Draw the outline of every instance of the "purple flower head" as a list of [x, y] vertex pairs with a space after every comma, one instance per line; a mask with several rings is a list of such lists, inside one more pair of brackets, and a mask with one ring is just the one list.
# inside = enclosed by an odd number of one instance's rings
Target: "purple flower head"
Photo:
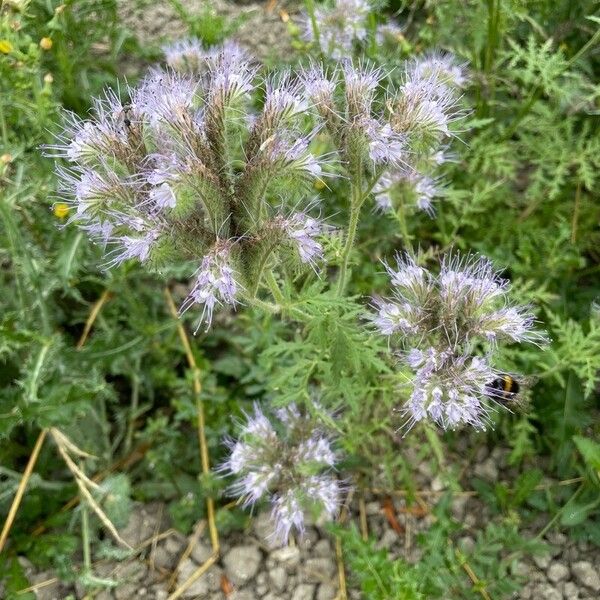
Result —
[[107, 255], [109, 261], [106, 266], [108, 268], [119, 266], [124, 262], [131, 259], [136, 259], [143, 264], [149, 259], [151, 250], [160, 234], [159, 229], [150, 229], [139, 235], [119, 235], [112, 237], [108, 240], [113, 247]]
[[458, 101], [453, 91], [449, 87], [442, 84], [434, 77], [423, 79], [407, 79], [400, 89], [399, 94], [393, 106], [393, 111], [391, 117], [391, 124], [395, 131], [400, 133], [415, 134], [430, 136], [438, 140], [451, 135], [450, 125], [458, 119], [462, 118], [463, 114], [458, 105]]
[[210, 328], [215, 306], [225, 304], [235, 307], [237, 303], [237, 297], [239, 285], [235, 278], [235, 272], [231, 264], [231, 245], [228, 241], [219, 240], [211, 251], [203, 258], [200, 266], [196, 272], [194, 285], [181, 307], [180, 311], [181, 315], [196, 304], [201, 305], [203, 309], [194, 334], [196, 333], [202, 324], [206, 322], [206, 331]]
[[[91, 118], [83, 121], [75, 114], [64, 110], [63, 117], [63, 131], [56, 137], [56, 143], [42, 146], [45, 155], [55, 158], [64, 158], [73, 163], [77, 163], [82, 166], [92, 166], [110, 157], [115, 157], [119, 159], [124, 155], [130, 154], [129, 141], [125, 118], [126, 109], [114, 92], [108, 88], [100, 98], [93, 99], [92, 104]], [[127, 115], [130, 120], [136, 121], [140, 116], [130, 110]]]
[[434, 214], [433, 202], [436, 197], [440, 196], [441, 192], [441, 188], [438, 185], [436, 180], [428, 176], [417, 173], [415, 170], [409, 180], [413, 184], [416, 195], [416, 204], [417, 208], [427, 213], [431, 216]]
[[406, 155], [406, 149], [405, 140], [403, 136], [394, 132], [388, 123], [382, 124], [371, 118], [363, 120], [362, 124], [368, 140], [369, 148], [369, 156], [376, 165], [396, 164], [401, 164]]
[[425, 212], [431, 216], [435, 215], [434, 203], [435, 199], [443, 194], [443, 189], [440, 185], [438, 179], [425, 175], [406, 165], [398, 166], [393, 166], [384, 173], [374, 188], [374, 193], [377, 206], [383, 213], [393, 208], [392, 193], [397, 186], [403, 186], [412, 192], [414, 204], [416, 208]]
[[336, 86], [335, 78], [330, 78], [324, 73], [322, 65], [316, 65], [314, 63], [311, 67], [301, 72], [300, 76], [304, 89], [305, 96], [316, 105], [333, 109], [333, 97]]
[[300, 259], [304, 263], [309, 264], [315, 269], [317, 260], [323, 260], [323, 247], [317, 238], [324, 234], [327, 229], [326, 225], [318, 219], [312, 217], [303, 212], [292, 213], [290, 217], [281, 221], [281, 226], [292, 243], [296, 246]]
[[390, 22], [378, 25], [375, 35], [375, 38], [378, 45], [382, 45], [386, 43], [393, 43], [398, 44], [399, 41], [402, 40], [405, 29], [393, 22]]
[[453, 428], [461, 424], [468, 424], [483, 429], [489, 417], [490, 399], [486, 389], [498, 374], [491, 366], [499, 341], [543, 343], [544, 334], [533, 330], [535, 320], [528, 308], [510, 304], [508, 282], [499, 278], [486, 258], [454, 254], [444, 257], [439, 275], [435, 276], [408, 255], [397, 256], [397, 267], [385, 265], [393, 287], [392, 299], [373, 298], [373, 306], [375, 310], [370, 319], [381, 334], [388, 336], [399, 334], [408, 349], [403, 355], [403, 361], [414, 372], [411, 395], [404, 410], [409, 428], [417, 422], [428, 418], [445, 428]]
[[291, 138], [290, 132], [284, 131], [273, 136], [266, 140], [260, 148], [264, 157], [269, 165], [280, 174], [285, 170], [292, 172], [303, 177], [314, 178], [321, 176], [322, 172], [322, 168], [317, 158], [312, 154], [307, 151], [310, 144], [316, 132], [311, 133], [309, 136], [300, 136], [295, 139]]
[[485, 358], [467, 355], [457, 356], [449, 352], [440, 352], [432, 347], [421, 353], [421, 361], [413, 360], [411, 365], [415, 370], [412, 393], [404, 409], [404, 413], [408, 418], [406, 426], [409, 430], [417, 422], [429, 418], [445, 429], [453, 429], [462, 424], [467, 424], [479, 429], [484, 429], [488, 420], [491, 403], [486, 393], [487, 386], [497, 375]]
[[130, 179], [124, 179], [118, 176], [113, 170], [106, 166], [101, 170], [94, 170], [85, 168], [69, 170], [59, 166], [56, 170], [59, 180], [59, 190], [65, 201], [75, 207], [76, 211], [73, 220], [83, 223], [100, 215], [106, 215], [117, 207], [130, 205], [135, 201], [136, 189], [136, 182]]
[[308, 104], [302, 91], [302, 83], [301, 79], [293, 79], [289, 71], [284, 71], [281, 75], [269, 77], [266, 83], [266, 91], [263, 112], [271, 122], [277, 122], [288, 119], [302, 113], [308, 109]]
[[200, 73], [206, 66], [207, 54], [199, 40], [195, 38], [188, 38], [165, 45], [162, 49], [164, 54], [167, 65], [175, 71], [183, 73]]
[[[336, 0], [331, 8], [318, 7], [315, 11], [315, 17], [319, 25], [320, 44], [323, 51], [333, 59], [341, 59], [348, 56], [352, 52], [354, 43], [365, 39], [367, 33], [366, 22], [370, 7], [366, 0]], [[304, 23], [305, 38], [310, 42], [314, 42], [314, 34], [310, 18], [305, 14]]]
[[466, 63], [459, 64], [453, 54], [440, 52], [432, 52], [420, 57], [416, 58], [409, 62], [406, 68], [407, 79], [412, 80], [424, 80], [432, 78], [442, 85], [452, 88], [463, 88], [467, 85], [469, 80], [466, 68]]
[[250, 64], [243, 53], [239, 52], [228, 53], [228, 47], [224, 47], [210, 56], [208, 61], [210, 74], [208, 82], [208, 103], [214, 103], [218, 105], [227, 105], [255, 90], [253, 82], [256, 75], [257, 69]]
[[253, 415], [247, 415], [237, 440], [227, 440], [231, 455], [220, 468], [221, 472], [235, 476], [236, 481], [230, 490], [243, 499], [245, 505], [252, 505], [263, 498], [270, 502], [274, 527], [273, 536], [281, 545], [286, 543], [293, 529], [302, 535], [305, 525], [305, 515], [308, 510], [316, 512], [329, 519], [334, 517], [340, 505], [341, 485], [332, 472], [337, 459], [330, 442], [313, 419], [303, 415], [294, 405], [277, 411], [278, 421], [274, 425], [255, 404]]
[[179, 121], [183, 116], [191, 113], [198, 91], [198, 82], [186, 75], [179, 74], [171, 70], [165, 71], [155, 70], [142, 81], [140, 85], [130, 90], [131, 105], [136, 112], [141, 115], [151, 126], [156, 128], [160, 123], [171, 123]]
[[344, 64], [343, 70], [345, 85], [345, 93], [350, 119], [369, 119], [371, 116], [371, 108], [373, 101], [375, 92], [383, 76], [382, 70], [378, 67], [361, 64], [356, 66], [349, 61]]
[[148, 195], [150, 204], [160, 210], [162, 210], [176, 207], [176, 197], [171, 187], [168, 183], [164, 182], [152, 188]]

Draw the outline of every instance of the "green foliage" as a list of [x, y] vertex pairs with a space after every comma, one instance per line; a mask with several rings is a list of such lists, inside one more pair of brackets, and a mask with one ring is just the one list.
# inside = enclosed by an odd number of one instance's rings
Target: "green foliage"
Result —
[[[419, 534], [418, 539], [422, 552], [418, 561], [412, 565], [400, 559], [390, 560], [385, 550], [377, 550], [373, 540], [364, 542], [356, 528], [337, 532], [343, 540], [351, 575], [359, 584], [366, 598], [378, 600], [415, 600], [450, 597], [464, 599], [480, 599], [480, 591], [485, 589], [491, 597], [506, 598], [519, 588], [519, 580], [512, 571], [515, 564], [525, 556], [544, 552], [546, 546], [535, 540], [528, 540], [519, 535], [516, 523], [508, 519], [497, 524], [491, 523], [478, 532], [473, 545], [467, 549], [452, 541], [459, 536], [461, 526], [447, 515], [450, 497], [446, 497], [434, 510], [435, 522], [425, 534]], [[478, 583], [474, 584], [467, 575], [467, 568], [477, 575]]]
[[[409, 26], [396, 46], [367, 45], [368, 57], [393, 68], [416, 52], [442, 46], [469, 60], [473, 78], [465, 94], [474, 109], [452, 149], [458, 160], [444, 168], [447, 195], [435, 219], [416, 214], [403, 221], [383, 218], [366, 200], [351, 255], [347, 294], [339, 297], [321, 280], [284, 262], [275, 282], [281, 294], [279, 312], [269, 315], [256, 306], [241, 306], [237, 314], [216, 316], [213, 330], [192, 340], [192, 350], [201, 372], [211, 461], [217, 465], [223, 458], [222, 438], [233, 433], [235, 417], [257, 400], [277, 406], [314, 399], [346, 458], [340, 468], [366, 487], [416, 489], [415, 469], [457, 442], [452, 434], [428, 440], [418, 428], [403, 439], [397, 432], [407, 379], [381, 339], [370, 334], [365, 315], [371, 293], [387, 293], [380, 260], [413, 243], [428, 262], [450, 247], [480, 252], [492, 258], [512, 283], [519, 301], [532, 304], [553, 341], [544, 349], [510, 348], [503, 356], [505, 371], [536, 375], [536, 384], [523, 382], [523, 405], [496, 421], [496, 430], [474, 441], [510, 447], [509, 461], [516, 473], [512, 481], [472, 482], [494, 517], [469, 549], [461, 546], [462, 526], [448, 516], [449, 497], [434, 508], [435, 522], [418, 537], [423, 557], [415, 564], [392, 559], [352, 528], [337, 528], [352, 577], [368, 599], [480, 598], [463, 568], [468, 563], [492, 598], [508, 597], [519, 584], [511, 569], [518, 557], [541, 550], [539, 541], [525, 539], [518, 530], [544, 513], [572, 537], [600, 544], [598, 387], [600, 368], [600, 333], [596, 303], [600, 293], [599, 214], [595, 195], [599, 168], [597, 19], [585, 18], [595, 11], [594, 2], [492, 0], [432, 3], [392, 2]], [[99, 268], [101, 251], [52, 210], [56, 181], [36, 147], [49, 141], [61, 105], [83, 115], [104, 84], [115, 85], [124, 60], [143, 61], [147, 53], [120, 24], [115, 0], [34, 1], [22, 12], [4, 6], [0, 19], [0, 73], [0, 395], [0, 514], [5, 516], [40, 428], [55, 426], [96, 459], [85, 463], [90, 474], [125, 463], [126, 467], [102, 482], [96, 498], [116, 525], [125, 523], [133, 500], [166, 502], [174, 526], [186, 532], [202, 517], [207, 496], [225, 504], [225, 480], [198, 476], [201, 470], [196, 438], [197, 408], [186, 356], [161, 288], [168, 282], [179, 304], [186, 293], [183, 265], [152, 276], [129, 264], [107, 274]], [[28, 584], [15, 554], [26, 554], [37, 566], [57, 568], [62, 577], [74, 579], [73, 558], [80, 549], [80, 512], [60, 512], [77, 490], [53, 443], [46, 442], [10, 536], [10, 546], [0, 557], [0, 574], [8, 597]], [[175, 0], [171, 2], [180, 18], [206, 45], [225, 39], [245, 18], [224, 21], [207, 2], [197, 15]], [[349, 217], [347, 180], [330, 180], [322, 193], [331, 222], [343, 229]], [[218, 511], [218, 526], [222, 533], [247, 526], [248, 514], [235, 509]], [[115, 547], [98, 541], [101, 524], [90, 514], [94, 552], [114, 557]], [[342, 236], [334, 236], [326, 249], [331, 270], [342, 264]], [[76, 347], [97, 301], [105, 297], [83, 347]], [[539, 487], [544, 477], [579, 478], [578, 485]], [[459, 488], [455, 475], [443, 471], [453, 488]], [[52, 39], [51, 49], [39, 47], [43, 36]], [[40, 523], [48, 528], [42, 535], [30, 535]]]

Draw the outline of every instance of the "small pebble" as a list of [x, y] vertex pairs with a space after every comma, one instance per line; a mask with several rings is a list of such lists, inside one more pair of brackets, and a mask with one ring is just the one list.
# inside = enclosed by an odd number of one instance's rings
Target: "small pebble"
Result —
[[559, 562], [553, 562], [549, 567], [547, 573], [548, 579], [553, 583], [557, 583], [568, 578], [569, 574], [569, 568], [565, 565]]
[[578, 582], [596, 592], [600, 592], [600, 576], [598, 572], [590, 562], [586, 561], [579, 561], [571, 564], [571, 570], [575, 578]]

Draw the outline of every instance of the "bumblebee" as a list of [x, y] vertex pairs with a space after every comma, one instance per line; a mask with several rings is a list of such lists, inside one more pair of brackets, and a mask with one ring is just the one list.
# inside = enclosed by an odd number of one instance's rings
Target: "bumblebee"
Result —
[[519, 382], [509, 374], [501, 374], [486, 386], [486, 394], [498, 402], [504, 404], [511, 402], [515, 399], [521, 388], [521, 386]]

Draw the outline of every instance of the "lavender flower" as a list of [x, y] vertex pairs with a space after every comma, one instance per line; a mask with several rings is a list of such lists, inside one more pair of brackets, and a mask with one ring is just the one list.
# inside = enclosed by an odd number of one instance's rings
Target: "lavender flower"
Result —
[[386, 43], [391, 43], [395, 42], [397, 44], [403, 37], [404, 29], [395, 23], [391, 22], [378, 25], [375, 35], [375, 39], [378, 45], [382, 45]]
[[167, 65], [175, 71], [183, 73], [199, 73], [203, 71], [206, 66], [206, 61], [207, 55], [199, 39], [190, 38], [177, 41], [166, 45], [162, 48]]
[[[320, 44], [323, 51], [333, 59], [340, 59], [349, 55], [353, 49], [354, 43], [363, 41], [367, 35], [366, 22], [370, 7], [368, 3], [363, 0], [336, 0], [331, 8], [318, 7], [315, 11], [315, 17], [319, 26]], [[314, 43], [314, 34], [310, 18], [305, 15], [304, 22], [305, 39]]]
[[196, 334], [202, 323], [206, 322], [206, 331], [211, 326], [215, 305], [226, 304], [236, 307], [239, 286], [235, 278], [235, 273], [230, 261], [231, 250], [230, 243], [219, 241], [213, 250], [204, 257], [199, 268], [196, 272], [194, 286], [180, 309], [181, 314], [185, 313], [190, 307], [196, 304], [201, 305], [203, 309], [195, 331]]
[[187, 75], [183, 75], [170, 71], [155, 70], [143, 80], [139, 86], [130, 90], [131, 108], [153, 127], [158, 127], [161, 123], [172, 124], [176, 123], [187, 115], [194, 105], [199, 89], [199, 83]]
[[318, 260], [323, 260], [323, 247], [316, 239], [325, 232], [326, 227], [321, 221], [310, 216], [303, 212], [293, 214], [288, 218], [281, 221], [281, 227], [289, 238], [292, 243], [296, 246], [301, 262], [310, 264], [314, 269]]
[[397, 165], [403, 162], [406, 155], [406, 147], [404, 137], [394, 132], [388, 123], [382, 124], [373, 119], [364, 120], [364, 129], [367, 135], [369, 147], [369, 156], [376, 165], [389, 164]]
[[106, 267], [110, 268], [121, 265], [124, 262], [131, 259], [136, 259], [143, 263], [148, 260], [152, 248], [159, 235], [159, 231], [155, 229], [151, 229], [140, 236], [135, 236], [127, 235], [110, 237], [108, 241], [114, 245], [113, 249], [108, 255], [110, 260]]
[[465, 87], [469, 80], [466, 68], [466, 63], [459, 64], [454, 56], [450, 53], [436, 52], [432, 52], [420, 57], [416, 58], [409, 62], [406, 68], [407, 80], [424, 80], [433, 78], [441, 85], [456, 89]]
[[269, 78], [266, 83], [265, 104], [264, 102], [263, 113], [271, 123], [289, 119], [307, 110], [308, 104], [302, 90], [302, 81], [299, 79], [293, 79], [290, 71], [285, 71], [275, 77]]
[[325, 75], [322, 65], [311, 65], [311, 67], [301, 72], [300, 75], [306, 97], [310, 99], [315, 105], [333, 109], [333, 96], [336, 86], [334, 78], [330, 78]]
[[371, 111], [375, 92], [383, 77], [382, 70], [378, 67], [366, 65], [361, 65], [355, 66], [351, 62], [347, 62], [343, 68], [345, 88], [345, 94], [348, 112], [348, 118], [350, 121], [368, 119], [371, 117]]
[[393, 210], [393, 202], [392, 197], [395, 190], [399, 190], [402, 195], [403, 199], [411, 200], [415, 207], [433, 216], [435, 212], [433, 202], [444, 193], [438, 179], [420, 173], [405, 165], [400, 168], [391, 168], [385, 172], [375, 186], [373, 190], [377, 207], [383, 212], [387, 212]]
[[250, 58], [246, 51], [236, 42], [228, 40], [222, 44], [206, 49], [202, 45], [201, 41], [195, 38], [188, 38], [165, 45], [162, 49], [165, 56], [165, 61], [170, 68], [180, 73], [201, 74], [205, 73], [211, 64], [218, 60], [219, 55], [226, 56], [228, 61], [238, 63], [249, 62]]
[[[509, 300], [510, 284], [498, 276], [487, 259], [455, 254], [444, 257], [438, 277], [419, 266], [411, 256], [397, 256], [397, 268], [386, 265], [394, 291], [392, 299], [373, 298], [375, 312], [371, 318], [380, 333], [387, 336], [401, 334], [408, 349], [403, 355], [403, 361], [414, 373], [410, 397], [403, 411], [407, 418], [407, 428], [426, 418], [430, 418], [443, 428], [452, 428], [465, 423], [482, 429], [489, 420], [489, 410], [493, 400], [486, 390], [497, 375], [491, 364], [500, 341], [542, 343], [546, 337], [533, 329], [535, 318], [526, 307], [511, 305]], [[478, 354], [484, 348], [485, 355]]]
[[268, 499], [271, 505], [274, 528], [273, 536], [281, 545], [286, 543], [292, 530], [296, 530], [301, 536], [304, 532], [306, 511], [317, 512], [328, 520], [334, 517], [340, 505], [341, 484], [331, 471], [337, 460], [330, 441], [311, 418], [302, 415], [294, 405], [278, 411], [278, 421], [274, 426], [267, 418], [256, 404], [253, 415], [246, 415], [246, 422], [242, 427], [237, 441], [229, 440], [230, 456], [220, 468], [222, 472], [235, 476], [237, 480], [231, 491], [242, 498], [245, 506], [252, 505], [261, 499]]

